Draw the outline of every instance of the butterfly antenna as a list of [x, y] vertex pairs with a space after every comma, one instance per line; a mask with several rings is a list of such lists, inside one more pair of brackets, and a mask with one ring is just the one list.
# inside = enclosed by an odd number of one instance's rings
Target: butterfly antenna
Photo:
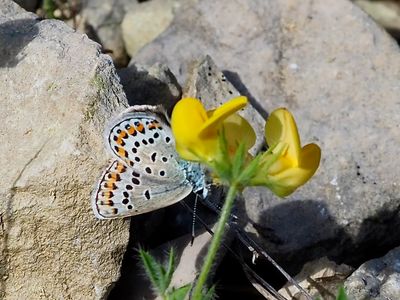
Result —
[[[230, 248], [227, 244], [222, 241], [222, 246], [230, 252], [233, 257], [239, 261], [244, 268], [246, 272], [252, 276], [252, 278], [256, 279], [263, 287], [266, 290], [274, 297], [279, 300], [289, 300], [284, 297], [275, 289], [268, 283], [263, 279], [251, 268], [248, 265], [243, 259], [243, 258]], [[195, 210], [190, 207], [185, 201], [179, 202], [188, 210], [193, 214], [194, 218], [198, 220], [199, 222], [212, 237], [215, 234], [212, 230], [201, 217], [196, 214]], [[193, 242], [194, 232], [192, 232], [192, 240]], [[194, 209], [198, 203], [195, 202]], [[196, 199], [197, 201], [197, 196]]]
[[191, 244], [192, 247], [194, 242], [195, 236], [195, 226], [197, 211], [198, 198], [198, 194], [196, 194], [196, 195], [192, 212], [192, 217], [193, 215], [192, 221]]

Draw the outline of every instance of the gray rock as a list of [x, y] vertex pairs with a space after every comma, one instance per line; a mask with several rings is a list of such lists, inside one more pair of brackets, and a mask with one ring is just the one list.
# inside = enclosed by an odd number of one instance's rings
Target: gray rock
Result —
[[396, 230], [400, 224], [398, 213], [400, 185], [398, 181], [400, 161], [396, 159], [400, 142], [398, 93], [399, 87], [397, 78], [400, 71], [398, 45], [358, 7], [345, 0], [285, 1], [244, 0], [222, 1], [204, 0], [179, 12], [169, 28], [152, 43], [146, 46], [132, 60], [147, 65], [157, 62], [167, 63], [181, 83], [185, 78], [190, 62], [205, 54], [211, 55], [221, 69], [236, 75], [237, 79], [268, 112], [285, 105], [295, 115], [303, 143], [316, 142], [322, 147], [322, 163], [314, 179], [286, 200], [278, 199], [265, 189], [248, 189], [245, 194], [246, 213], [250, 221], [247, 229], [258, 237], [270, 254], [293, 265], [325, 255], [336, 257], [347, 256], [346, 264], [363, 261], [363, 251], [372, 244], [379, 249], [385, 249], [400, 240]]
[[173, 19], [175, 13], [180, 6], [189, 2], [197, 2], [197, 0], [151, 0], [153, 1], [148, 1], [129, 6], [129, 8], [121, 24], [123, 38], [127, 52], [132, 58], [142, 47], [152, 41], [168, 27]]
[[345, 282], [345, 287], [348, 294], [351, 299], [364, 300], [370, 299], [383, 300], [391, 300], [400, 299], [400, 247], [399, 247], [392, 250], [383, 257], [371, 260], [361, 265]]
[[[206, 56], [193, 64], [193, 68], [188, 75], [189, 77], [185, 86], [184, 97], [193, 97], [201, 100], [206, 109], [213, 109], [230, 99], [241, 95], [241, 93], [234, 87], [230, 81], [218, 68], [210, 56]], [[260, 114], [255, 109], [253, 106], [249, 105], [239, 112], [240, 115], [247, 119], [255, 130], [257, 137], [255, 144], [252, 149], [252, 154], [254, 154], [260, 150], [264, 144], [264, 121]], [[255, 100], [249, 95], [250, 101]]]
[[80, 30], [88, 34], [89, 37], [102, 45], [104, 50], [113, 58], [114, 64], [118, 67], [123, 67], [127, 65], [128, 57], [124, 45], [122, 37], [121, 24], [126, 11], [126, 7], [133, 1], [129, 0], [106, 0], [108, 1], [100, 0], [88, 0], [83, 2], [81, 14], [82, 18]]
[[105, 121], [112, 115], [126, 107], [127, 103], [110, 58], [100, 53], [99, 46], [84, 35], [76, 33], [62, 22], [51, 20], [37, 21], [34, 15], [23, 12], [14, 2], [2, 0], [0, 5], [0, 86], [2, 103], [0, 117], [3, 122], [0, 131], [2, 142], [0, 147], [3, 175], [0, 185], [0, 243], [1, 247], [0, 264], [0, 299], [103, 299], [119, 275], [121, 262], [129, 236], [129, 222], [122, 220], [103, 222], [96, 220], [91, 210], [90, 194], [96, 181], [107, 162], [102, 136]]
[[35, 10], [38, 6], [38, 1], [36, 0], [14, 0], [14, 2], [15, 2], [23, 8], [28, 11], [35, 12]]
[[153, 105], [162, 105], [169, 111], [171, 111], [173, 107], [182, 95], [182, 90], [175, 77], [166, 65], [156, 64], [148, 68], [138, 65], [130, 65], [129, 67], [118, 70], [118, 74], [130, 105], [140, 105], [144, 104]]

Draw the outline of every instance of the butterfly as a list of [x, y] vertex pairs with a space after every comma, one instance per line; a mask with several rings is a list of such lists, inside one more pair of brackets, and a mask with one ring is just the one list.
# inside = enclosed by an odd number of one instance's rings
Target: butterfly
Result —
[[109, 219], [126, 217], [136, 215], [155, 210], [171, 205], [183, 199], [193, 191], [202, 194], [203, 199], [207, 194], [206, 178], [204, 170], [199, 164], [186, 161], [180, 159], [175, 149], [175, 143], [169, 123], [168, 117], [162, 106], [136, 105], [127, 109], [109, 123], [104, 133], [104, 139], [107, 150], [113, 159], [102, 174], [92, 194], [92, 206], [95, 216], [100, 219]]

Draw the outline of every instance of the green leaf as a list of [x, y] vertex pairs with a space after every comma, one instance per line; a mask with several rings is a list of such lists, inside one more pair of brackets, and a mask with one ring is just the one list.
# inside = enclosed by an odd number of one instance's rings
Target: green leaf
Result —
[[54, 19], [55, 18], [54, 13], [57, 7], [54, 1], [55, 0], [43, 0], [42, 8], [45, 12], [46, 13], [46, 17], [50, 19]]
[[169, 300], [184, 300], [186, 297], [191, 288], [191, 286], [192, 285], [188, 284], [177, 289], [173, 288], [173, 290], [167, 295], [166, 299]]
[[242, 170], [244, 163], [246, 153], [245, 152], [246, 150], [245, 145], [244, 143], [240, 143], [234, 155], [232, 162], [232, 176], [231, 180], [236, 180], [240, 174]]
[[203, 295], [203, 300], [211, 300], [215, 299], [215, 285], [214, 285], [205, 293], [207, 294]]
[[348, 298], [345, 290], [343, 286], [339, 288], [338, 297], [337, 295], [337, 300], [348, 300]]
[[226, 137], [225, 132], [223, 127], [218, 134], [219, 140], [219, 144], [221, 152], [221, 154], [224, 156], [222, 157], [228, 158], [229, 156], [228, 150], [228, 146]]
[[228, 183], [230, 182], [230, 180], [232, 172], [232, 168], [229, 156], [228, 151], [227, 141], [224, 132], [223, 128], [219, 133], [218, 135], [219, 143], [219, 147], [220, 149], [218, 157], [214, 160], [210, 166], [214, 171], [216, 174], [223, 182]]
[[246, 167], [242, 172], [238, 178], [238, 183], [239, 181], [242, 186], [247, 186], [251, 180], [257, 172], [259, 168], [260, 162], [262, 156], [260, 154], [253, 158], [252, 160]]
[[164, 279], [160, 273], [159, 274], [160, 267], [158, 262], [146, 251], [142, 249], [139, 249], [139, 254], [143, 263], [145, 271], [149, 278], [153, 286], [159, 293], [163, 295], [165, 291], [164, 286]]
[[176, 258], [174, 248], [171, 248], [169, 252], [169, 256], [168, 263], [165, 276], [165, 282], [168, 288], [169, 284], [170, 285], [172, 278], [173, 274], [175, 270], [176, 265], [175, 264]]

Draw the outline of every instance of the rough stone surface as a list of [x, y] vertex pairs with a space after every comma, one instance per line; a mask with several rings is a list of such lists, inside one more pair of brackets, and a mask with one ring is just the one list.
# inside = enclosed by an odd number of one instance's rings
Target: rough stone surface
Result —
[[0, 299], [102, 299], [119, 276], [120, 265], [129, 235], [129, 222], [124, 220], [102, 222], [95, 219], [90, 206], [90, 194], [107, 161], [102, 138], [104, 123], [111, 115], [128, 105], [109, 57], [100, 53], [99, 46], [83, 35], [78, 34], [61, 22], [52, 20], [38, 21], [33, 14], [24, 12], [14, 2], [2, 0], [0, 4], [0, 79], [1, 101], [0, 117], [3, 122], [0, 131], [2, 142], [0, 146], [0, 158], [4, 172], [0, 185], [0, 248]]
[[132, 57], [144, 46], [153, 40], [167, 28], [173, 19], [175, 12], [180, 5], [186, 2], [194, 2], [194, 0], [154, 0], [150, 1], [139, 3], [130, 7], [129, 11], [126, 14], [121, 24], [122, 34], [127, 53]]
[[346, 290], [351, 299], [363, 300], [372, 299], [380, 300], [395, 299], [400, 299], [400, 249], [399, 247], [392, 250], [383, 257], [371, 260], [363, 264], [346, 280], [345, 285]]
[[123, 67], [127, 65], [128, 59], [124, 44], [122, 37], [121, 23], [128, 7], [130, 7], [131, 3], [136, 3], [136, 0], [88, 0], [84, 2], [81, 13], [82, 19], [81, 24], [79, 27], [80, 31], [87, 33], [89, 37], [102, 45], [104, 51], [108, 52], [113, 59], [115, 65], [119, 67]]
[[354, 3], [361, 7], [364, 11], [370, 15], [375, 21], [392, 33], [398, 38], [400, 30], [400, 5], [398, 1], [389, 1], [391, 0], [379, 1], [356, 0]]
[[[318, 296], [322, 299], [333, 299], [332, 295], [337, 295], [338, 287], [343, 285], [345, 278], [349, 276], [354, 269], [347, 265], [343, 264], [339, 265], [325, 257], [306, 263], [301, 271], [294, 279], [311, 295], [313, 299], [317, 299]], [[307, 298], [300, 292], [298, 288], [291, 284], [287, 284], [279, 290], [280, 294], [287, 299], [291, 299], [302, 300]]]
[[253, 189], [246, 192], [246, 209], [250, 222], [247, 229], [258, 237], [270, 254], [293, 265], [329, 254], [339, 259], [347, 255], [346, 263], [360, 263], [369, 252], [386, 249], [400, 240], [396, 230], [400, 224], [399, 208], [400, 204], [398, 174], [400, 163], [397, 159], [400, 140], [400, 121], [398, 93], [400, 87], [397, 78], [400, 72], [399, 53], [397, 44], [362, 11], [346, 0], [283, 1], [247, 0], [222, 1], [204, 0], [178, 13], [169, 28], [153, 42], [142, 49], [131, 61], [150, 65], [156, 62], [166, 63], [181, 82], [185, 79], [190, 62], [206, 54], [211, 55], [221, 69], [235, 75], [237, 80], [268, 112], [280, 106], [289, 107], [297, 120], [303, 143], [316, 142], [322, 147], [322, 163], [314, 179], [286, 200], [278, 199], [265, 189]]
[[[230, 99], [239, 96], [240, 93], [219, 69], [209, 55], [194, 64], [192, 69], [189, 73], [189, 77], [184, 92], [184, 97], [193, 97], [201, 100], [206, 109], [213, 109]], [[264, 121], [260, 114], [255, 109], [253, 106], [249, 105], [238, 113], [247, 119], [255, 130], [257, 137], [254, 147], [251, 150], [253, 154], [259, 151], [264, 144]], [[252, 101], [251, 97], [249, 100]]]
[[118, 74], [130, 105], [140, 105], [144, 104], [153, 105], [162, 105], [170, 112], [178, 100], [181, 99], [182, 94], [182, 90], [175, 77], [166, 65], [156, 64], [148, 68], [138, 65], [130, 65], [129, 67], [118, 70]]
[[26, 10], [33, 12], [35, 11], [35, 10], [38, 6], [38, 1], [36, 0], [14, 0], [14, 2], [15, 2], [19, 5]]

